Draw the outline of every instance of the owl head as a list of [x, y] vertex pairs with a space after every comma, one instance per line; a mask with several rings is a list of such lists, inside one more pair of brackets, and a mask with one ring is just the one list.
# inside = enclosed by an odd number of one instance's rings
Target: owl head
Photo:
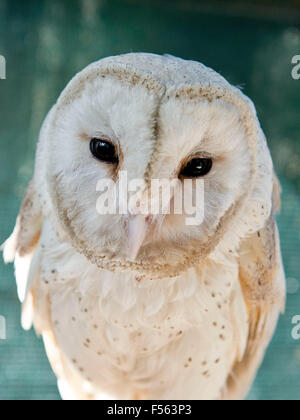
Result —
[[[51, 219], [60, 237], [69, 242], [92, 262], [101, 268], [114, 271], [133, 271], [140, 275], [158, 277], [175, 276], [219, 252], [227, 258], [238, 250], [241, 240], [263, 226], [271, 211], [273, 170], [270, 155], [252, 103], [248, 98], [219, 75], [201, 64], [172, 57], [147, 54], [130, 54], [104, 59], [89, 66], [75, 77], [65, 89], [50, 112], [41, 130], [36, 163], [35, 180], [43, 205], [44, 216]], [[101, 180], [111, 180], [116, 186], [120, 181], [120, 175], [125, 173], [129, 182], [140, 179], [143, 183], [142, 199], [148, 201], [152, 180], [176, 180], [177, 188], [188, 180], [193, 192], [200, 179], [203, 186], [203, 218], [199, 224], [186, 224], [187, 216], [183, 208], [182, 214], [151, 214], [151, 209], [146, 215], [131, 211], [113, 214], [101, 214], [97, 209], [99, 194], [97, 186]], [[169, 198], [171, 208], [179, 191], [175, 188]]]

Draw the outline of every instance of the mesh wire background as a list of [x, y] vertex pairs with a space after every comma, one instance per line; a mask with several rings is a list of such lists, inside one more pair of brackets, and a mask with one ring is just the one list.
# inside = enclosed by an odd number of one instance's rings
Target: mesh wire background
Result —
[[[299, 300], [300, 261], [299, 256], [300, 234], [300, 142], [300, 94], [300, 82], [291, 78], [291, 58], [300, 52], [299, 14], [288, 9], [281, 15], [253, 13], [253, 6], [247, 18], [247, 5], [237, 14], [232, 1], [228, 6], [223, 0], [221, 9], [201, 11], [200, 3], [188, 2], [190, 7], [181, 7], [187, 2], [110, 0], [48, 0], [32, 1], [0, 0], [0, 54], [5, 56], [7, 61], [7, 80], [0, 82], [0, 243], [11, 233], [25, 187], [32, 174], [36, 142], [40, 126], [47, 112], [71, 76], [92, 61], [108, 55], [132, 51], [167, 53], [201, 61], [221, 72], [234, 84], [243, 86], [245, 92], [254, 100], [271, 148], [276, 168], [283, 186], [283, 209], [278, 219], [289, 290], [286, 313], [281, 318], [277, 332], [250, 394], [249, 399], [300, 399], [300, 342], [292, 339], [292, 317], [300, 313]], [[0, 340], [0, 399], [59, 399], [55, 378], [48, 364], [41, 340], [33, 332], [25, 333], [20, 326], [20, 310], [14, 282], [13, 267], [0, 263], [0, 314], [7, 320], [7, 340]]]

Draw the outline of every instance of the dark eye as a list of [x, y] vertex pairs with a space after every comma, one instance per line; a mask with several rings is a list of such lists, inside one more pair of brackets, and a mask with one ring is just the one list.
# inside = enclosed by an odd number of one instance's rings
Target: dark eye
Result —
[[195, 178], [202, 177], [206, 175], [211, 171], [213, 164], [212, 159], [206, 158], [195, 158], [190, 161], [187, 164], [182, 170], [180, 174], [182, 177], [191, 178]]
[[118, 156], [116, 148], [112, 143], [106, 140], [102, 139], [93, 138], [90, 143], [90, 150], [94, 157], [103, 162], [108, 163], [114, 164], [118, 163]]

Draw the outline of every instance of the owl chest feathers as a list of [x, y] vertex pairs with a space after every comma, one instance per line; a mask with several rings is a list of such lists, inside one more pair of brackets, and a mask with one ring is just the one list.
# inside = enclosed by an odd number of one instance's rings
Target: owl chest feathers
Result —
[[[58, 241], [50, 226], [46, 224], [41, 240], [42, 253], [41, 262], [41, 276], [38, 289], [41, 296], [49, 295], [51, 324], [56, 340], [68, 364], [85, 380], [96, 388], [121, 395], [123, 385], [133, 389], [160, 390], [160, 396], [171, 386], [176, 395], [177, 375], [186, 376], [187, 388], [190, 396], [194, 374], [211, 393], [222, 386], [236, 358], [242, 357], [247, 337], [247, 313], [239, 283], [237, 267], [208, 263], [200, 267], [191, 269], [177, 278], [156, 280], [141, 279], [134, 273], [113, 273], [101, 270], [89, 262], [69, 245]], [[182, 395], [182, 389], [178, 383], [178, 395]], [[217, 395], [207, 395], [213, 399]]]

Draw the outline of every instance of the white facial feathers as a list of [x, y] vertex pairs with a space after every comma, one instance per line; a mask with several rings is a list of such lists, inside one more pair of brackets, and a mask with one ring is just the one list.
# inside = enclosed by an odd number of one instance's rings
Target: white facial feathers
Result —
[[[233, 223], [242, 225], [242, 208], [252, 195], [258, 174], [257, 157], [264, 140], [250, 101], [213, 71], [198, 63], [188, 62], [175, 58], [133, 54], [103, 60], [90, 66], [73, 79], [61, 96], [41, 137], [37, 172], [43, 171], [46, 161], [49, 198], [56, 223], [73, 245], [103, 268], [146, 270], [163, 266], [167, 272], [179, 272], [214, 250], [224, 236], [232, 218]], [[156, 227], [140, 236], [144, 241], [147, 234], [147, 247], [141, 243], [140, 252], [134, 248], [138, 260], [134, 265], [128, 255], [129, 233], [123, 215], [108, 215], [100, 217], [96, 210], [96, 186], [99, 179], [108, 178], [117, 179], [119, 170], [126, 171], [129, 179], [144, 179], [147, 184], [152, 179], [171, 179], [177, 177], [182, 165], [193, 155], [212, 158], [214, 167], [205, 178], [205, 221], [197, 228], [187, 227], [182, 216], [172, 215], [159, 218]], [[95, 137], [103, 137], [114, 144], [119, 154], [119, 164], [117, 168], [99, 162], [92, 157], [89, 150], [89, 141]], [[272, 179], [272, 167], [268, 155], [268, 150], [264, 148], [267, 178]], [[240, 236], [247, 235], [247, 229], [240, 228]], [[271, 194], [265, 200], [271, 201]]]

